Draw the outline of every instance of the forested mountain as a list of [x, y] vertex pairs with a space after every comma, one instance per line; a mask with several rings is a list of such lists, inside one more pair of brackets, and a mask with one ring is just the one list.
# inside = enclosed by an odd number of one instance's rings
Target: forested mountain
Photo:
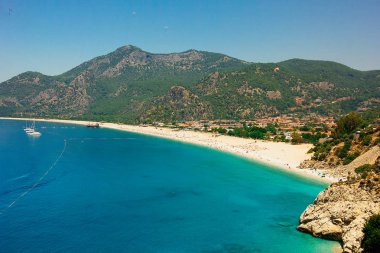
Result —
[[0, 84], [0, 116], [74, 118], [116, 121], [133, 123], [149, 121], [175, 121], [209, 119], [246, 119], [292, 112], [297, 113], [316, 112], [320, 114], [337, 114], [353, 110], [364, 110], [368, 108], [377, 107], [380, 103], [380, 71], [359, 71], [334, 62], [314, 61], [295, 59], [277, 63], [249, 63], [221, 54], [192, 50], [180, 53], [164, 54], [155, 54], [146, 52], [134, 46], [124, 46], [109, 54], [95, 58], [80, 65], [69, 71], [57, 76], [48, 76], [34, 72], [26, 72]]

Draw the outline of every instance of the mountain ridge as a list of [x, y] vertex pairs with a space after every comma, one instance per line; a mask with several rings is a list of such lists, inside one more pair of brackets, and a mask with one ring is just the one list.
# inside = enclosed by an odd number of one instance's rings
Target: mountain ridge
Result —
[[291, 112], [331, 114], [335, 111], [342, 112], [352, 109], [363, 109], [379, 105], [380, 71], [359, 71], [339, 63], [328, 61], [306, 60], [296, 58], [276, 63], [249, 63], [223, 54], [191, 49], [183, 52], [163, 54], [150, 53], [132, 45], [125, 45], [112, 52], [89, 60], [59, 75], [50, 76], [30, 71], [22, 73], [0, 84], [0, 116], [31, 116], [121, 121], [131, 123], [150, 121], [179, 121], [207, 119], [243, 119], [255, 117], [262, 117]]
[[[126, 45], [122, 46], [113, 51], [113, 52], [94, 57], [68, 70], [56, 75], [51, 75], [45, 74], [41, 72], [31, 70], [23, 72], [15, 76], [1, 82], [0, 83], [6, 82], [16, 77], [27, 73], [31, 73], [38, 74], [48, 77], [56, 77], [61, 76], [68, 72], [69, 72], [82, 65], [91, 61], [111, 54], [117, 51], [122, 50], [125, 48], [131, 48], [154, 55], [165, 55], [178, 54], [187, 53], [193, 51], [207, 53], [211, 53], [208, 51], [193, 49], [189, 49], [184, 51], [168, 53], [154, 53], [146, 51], [137, 46], [130, 44]], [[297, 58], [291, 58], [286, 60], [275, 62], [253, 62], [242, 60], [238, 58], [226, 55], [231, 58], [236, 59], [242, 62], [249, 64], [281, 64], [285, 63], [298, 61], [307, 62], [321, 62], [337, 64], [355, 71], [366, 73], [377, 72], [375, 73], [380, 74], [380, 70], [375, 69], [369, 70], [359, 70], [339, 62], [334, 61], [330, 60], [310, 59]], [[213, 53], [218, 54], [224, 55], [223, 53]]]

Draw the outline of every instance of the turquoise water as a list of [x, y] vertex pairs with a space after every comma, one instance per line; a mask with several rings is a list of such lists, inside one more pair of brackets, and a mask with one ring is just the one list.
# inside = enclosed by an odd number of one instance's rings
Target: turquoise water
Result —
[[43, 136], [31, 139], [22, 130], [25, 123], [18, 121], [0, 120], [0, 252], [139, 252], [182, 253], [195, 252], [206, 253], [245, 252], [330, 252], [335, 242], [318, 239], [296, 231], [299, 215], [326, 185], [293, 176], [263, 165], [210, 149], [142, 135], [106, 129], [90, 129], [80, 126], [49, 123], [36, 123]]

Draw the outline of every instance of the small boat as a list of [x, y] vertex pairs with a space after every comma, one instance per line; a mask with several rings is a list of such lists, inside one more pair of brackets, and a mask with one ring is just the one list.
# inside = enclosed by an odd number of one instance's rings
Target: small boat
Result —
[[27, 134], [30, 136], [35, 136], [36, 137], [41, 136], [41, 133], [37, 131], [32, 131], [34, 132], [28, 132]]
[[29, 128], [27, 125], [24, 129], [24, 131], [25, 131], [27, 135], [37, 137], [41, 136], [41, 133], [35, 130], [35, 122], [34, 120], [32, 124]]
[[100, 127], [99, 123], [97, 123], [89, 122], [86, 126], [90, 128], [99, 128]]
[[35, 131], [32, 129], [33, 128], [28, 127], [24, 128], [24, 131], [27, 133]]
[[28, 121], [26, 121], [26, 124], [24, 130], [26, 133], [34, 131], [33, 130], [33, 128], [28, 126]]

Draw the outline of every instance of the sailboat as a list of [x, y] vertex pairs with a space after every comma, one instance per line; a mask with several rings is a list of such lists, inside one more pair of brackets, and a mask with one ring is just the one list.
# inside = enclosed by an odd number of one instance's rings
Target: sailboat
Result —
[[32, 124], [29, 128], [27, 125], [24, 129], [24, 130], [26, 133], [28, 135], [37, 137], [41, 135], [41, 133], [35, 130], [35, 122], [34, 120]]

